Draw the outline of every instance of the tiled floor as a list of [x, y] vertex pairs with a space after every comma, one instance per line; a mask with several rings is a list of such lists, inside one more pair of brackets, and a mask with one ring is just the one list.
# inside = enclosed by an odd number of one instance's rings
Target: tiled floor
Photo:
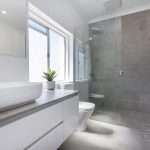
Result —
[[79, 132], [77, 131], [63, 144], [59, 150], [150, 150], [150, 116], [149, 114], [130, 111], [117, 111], [115, 112], [109, 109], [105, 108], [101, 108], [100, 110], [96, 111], [95, 111], [90, 120], [88, 120], [87, 126], [87, 130], [83, 132]]
[[141, 141], [138, 137], [136, 130], [131, 129], [129, 128], [111, 124], [100, 122], [101, 121], [88, 120], [88, 123], [87, 130], [83, 132], [79, 132], [77, 131], [63, 144], [59, 150], [150, 150], [145, 148], [144, 147], [143, 142], [141, 142]]
[[107, 123], [114, 124], [120, 126], [129, 128], [135, 130], [137, 136], [143, 144], [143, 146], [144, 146], [142, 150], [150, 150], [150, 115], [149, 113], [145, 113], [132, 111], [122, 111], [120, 110], [114, 111], [110, 109], [106, 108], [102, 108], [96, 111], [95, 111], [91, 117], [91, 119]]

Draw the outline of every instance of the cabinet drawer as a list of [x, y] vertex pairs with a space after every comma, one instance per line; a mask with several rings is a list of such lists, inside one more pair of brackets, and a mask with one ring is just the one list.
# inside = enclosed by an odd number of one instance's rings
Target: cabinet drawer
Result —
[[29, 148], [26, 150], [56, 150], [63, 142], [63, 124], [60, 125], [45, 136], [42, 138], [37, 142]]
[[21, 150], [25, 148], [34, 142], [57, 125], [61, 122], [63, 121], [63, 103], [60, 103], [55, 105], [40, 111], [29, 116], [21, 119], [3, 127], [0, 130], [0, 138], [1, 140], [0, 145], [0, 149], [7, 150]]

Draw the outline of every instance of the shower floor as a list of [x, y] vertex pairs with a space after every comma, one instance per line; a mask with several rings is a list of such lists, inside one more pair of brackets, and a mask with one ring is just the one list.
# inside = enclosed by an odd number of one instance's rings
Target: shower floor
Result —
[[144, 113], [140, 112], [132, 111], [119, 110], [115, 111], [109, 108], [103, 107], [98, 110], [97, 110], [92, 114], [91, 119], [94, 120], [103, 122], [127, 127], [142, 131], [146, 131], [150, 132], [150, 113]]
[[[144, 144], [149, 146], [148, 149], [149, 150], [150, 150], [150, 113], [145, 113], [133, 111], [117, 110], [115, 111], [109, 108], [103, 107], [98, 110], [95, 111], [91, 117], [92, 120], [94, 120], [111, 124], [128, 128], [135, 130], [138, 136], [143, 143], [144, 141]], [[144, 148], [143, 150], [145, 150]]]

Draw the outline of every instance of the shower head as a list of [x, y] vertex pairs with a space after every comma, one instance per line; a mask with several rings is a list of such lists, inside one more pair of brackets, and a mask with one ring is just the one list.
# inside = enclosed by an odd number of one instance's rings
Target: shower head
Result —
[[91, 37], [89, 37], [88, 41], [92, 41], [94, 39]]
[[98, 35], [103, 33], [105, 31], [103, 30], [102, 30], [96, 27], [91, 27], [93, 28], [90, 28], [92, 34], [94, 35]]
[[94, 39], [92, 37], [88, 37], [90, 38], [85, 42], [85, 46], [86, 45], [91, 41]]

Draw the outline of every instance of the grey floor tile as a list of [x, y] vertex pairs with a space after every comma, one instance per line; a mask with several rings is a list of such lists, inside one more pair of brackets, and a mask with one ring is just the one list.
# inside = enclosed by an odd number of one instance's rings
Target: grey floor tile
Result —
[[113, 124], [120, 125], [121, 123], [121, 114], [117, 112], [112, 111], [111, 109], [103, 108], [102, 109], [95, 111], [91, 117], [91, 119], [99, 121]]
[[143, 120], [143, 116], [141, 112], [131, 111], [125, 111], [125, 110], [121, 112], [121, 117], [124, 118], [128, 118], [132, 119], [141, 120], [142, 121]]
[[105, 150], [143, 150], [143, 146], [142, 143], [136, 135], [136, 131], [132, 129], [115, 125], [106, 123], [103, 123], [99, 121], [88, 120], [87, 125], [87, 130], [83, 132], [76, 132], [64, 143], [60, 149], [61, 150]]
[[122, 118], [122, 120], [121, 125], [124, 126], [138, 130], [143, 131], [145, 128], [145, 123], [140, 120], [128, 118]]
[[144, 141], [143, 144], [143, 149], [141, 150], [150, 150], [150, 142], [148, 141]]

